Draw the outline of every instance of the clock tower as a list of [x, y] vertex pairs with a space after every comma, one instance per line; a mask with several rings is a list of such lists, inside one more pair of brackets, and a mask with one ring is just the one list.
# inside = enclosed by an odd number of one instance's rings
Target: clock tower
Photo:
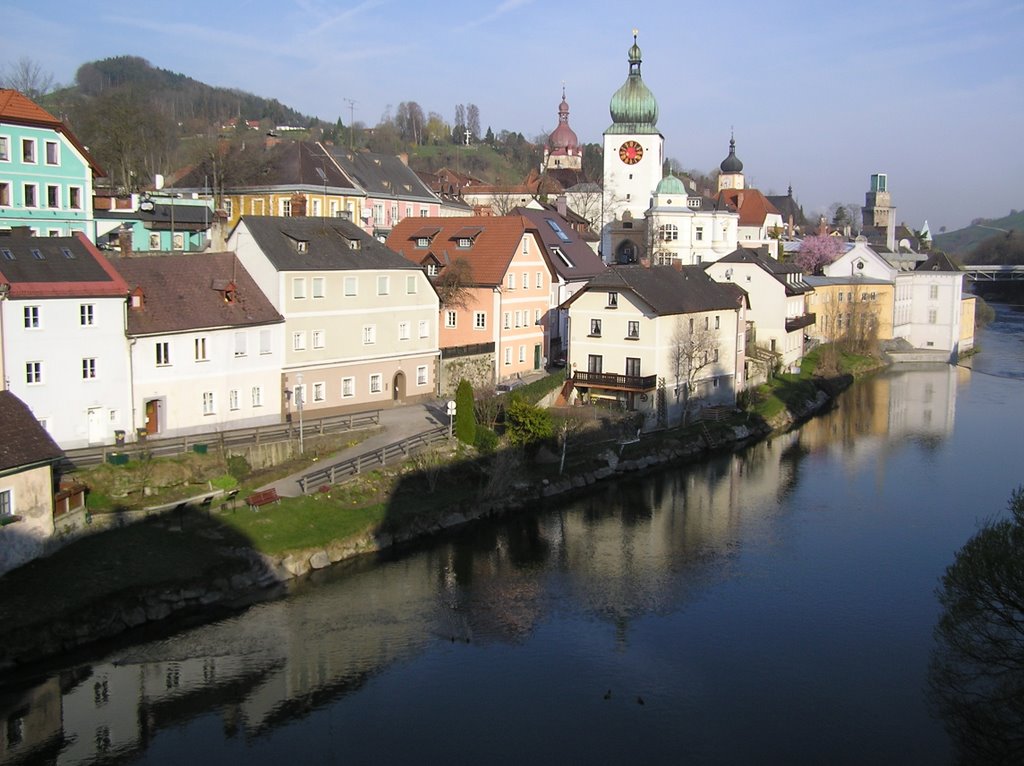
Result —
[[662, 177], [664, 139], [656, 127], [658, 108], [653, 94], [641, 80], [641, 51], [637, 44], [637, 30], [633, 29], [634, 41], [628, 53], [628, 79], [613, 95], [610, 104], [612, 124], [604, 133], [603, 182], [605, 196], [602, 223], [606, 224], [628, 211], [634, 220], [642, 220], [651, 202], [651, 197]]

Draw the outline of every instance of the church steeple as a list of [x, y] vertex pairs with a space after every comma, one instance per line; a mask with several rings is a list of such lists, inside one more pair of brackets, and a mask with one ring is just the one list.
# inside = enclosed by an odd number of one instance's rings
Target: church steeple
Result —
[[652, 134], [658, 132], [656, 126], [658, 115], [657, 103], [653, 94], [643, 82], [641, 75], [642, 54], [637, 42], [637, 30], [633, 29], [633, 43], [628, 52], [629, 67], [627, 80], [613, 95], [610, 104], [610, 112], [613, 124], [604, 132], [620, 134]]
[[743, 164], [736, 155], [736, 145], [734, 135], [731, 133], [729, 145], [729, 151], [728, 155], [720, 164], [720, 172], [718, 184], [719, 191], [726, 189], [744, 189]]

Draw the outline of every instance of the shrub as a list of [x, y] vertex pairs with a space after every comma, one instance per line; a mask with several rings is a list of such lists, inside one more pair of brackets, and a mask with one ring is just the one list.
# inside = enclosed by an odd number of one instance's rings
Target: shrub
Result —
[[505, 416], [506, 433], [510, 442], [516, 445], [524, 445], [533, 444], [551, 438], [553, 434], [553, 422], [549, 412], [528, 403], [517, 397], [513, 397], [506, 407]]
[[472, 385], [465, 379], [461, 379], [456, 392], [455, 435], [461, 442], [474, 445], [477, 425], [474, 410], [474, 402]]
[[233, 455], [228, 458], [228, 472], [236, 481], [241, 482], [251, 473], [251, 466], [243, 455]]
[[496, 450], [499, 442], [499, 437], [494, 431], [482, 425], [478, 425], [476, 429], [476, 434], [474, 446], [482, 452], [492, 452]]

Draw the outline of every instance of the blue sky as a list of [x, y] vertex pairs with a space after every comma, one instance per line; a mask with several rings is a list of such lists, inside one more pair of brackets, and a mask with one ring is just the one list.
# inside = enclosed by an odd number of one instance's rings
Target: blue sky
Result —
[[266, 0], [158, 3], [85, 3], [68, 0], [7, 0], [0, 64], [30, 55], [61, 82], [71, 82], [80, 63], [127, 53], [216, 86], [236, 87], [279, 100], [308, 114], [349, 122], [348, 98], [355, 101], [355, 119], [371, 125], [401, 101], [414, 100], [451, 121], [456, 103], [477, 103], [483, 127], [520, 131], [529, 138], [554, 129], [563, 80], [571, 108], [570, 123], [583, 142], [598, 142], [610, 121], [607, 103], [626, 76], [632, 27], [639, 29], [644, 79], [657, 98], [667, 155], [687, 169], [711, 170], [726, 156], [731, 127], [750, 183], [765, 192], [784, 193], [789, 183], [807, 213], [825, 210], [833, 202], [862, 204], [872, 172], [887, 172], [898, 219], [918, 228], [927, 218], [932, 229], [962, 227], [976, 216], [997, 217], [1024, 206], [1024, 153], [1019, 146], [1024, 130], [1024, 1], [988, 0], [839, 3], [781, 2], [686, 3], [656, 0], [641, 4], [539, 0], [418, 1], [404, 0]]

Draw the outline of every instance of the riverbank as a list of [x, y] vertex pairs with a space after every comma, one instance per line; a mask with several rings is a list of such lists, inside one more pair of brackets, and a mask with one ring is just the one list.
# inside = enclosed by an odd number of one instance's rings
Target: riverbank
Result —
[[[453, 530], [482, 519], [497, 517], [575, 496], [618, 477], [704, 459], [710, 452], [735, 449], [772, 433], [785, 430], [827, 407], [854, 379], [849, 374], [832, 379], [780, 379], [776, 393], [783, 406], [765, 417], [753, 412], [737, 413], [722, 421], [688, 429], [653, 433], [633, 442], [611, 442], [561, 476], [550, 462], [519, 466], [503, 458], [487, 467], [467, 459], [455, 468], [462, 481], [440, 483], [448, 492], [429, 505], [421, 471], [409, 464], [378, 480], [370, 495], [385, 496], [380, 513], [368, 513], [363, 530], [325, 544], [267, 554], [254, 549], [252, 530], [274, 527], [277, 513], [297, 517], [293, 509], [270, 507], [256, 515], [244, 509], [236, 512], [245, 525], [232, 523], [226, 512], [207, 516], [193, 512], [178, 518], [164, 517], [90, 540], [99, 566], [89, 576], [58, 570], [60, 554], [10, 574], [1, 582], [8, 596], [0, 608], [0, 668], [21, 665], [156, 626], [171, 630], [185, 620], [210, 619], [260, 599], [274, 598], [288, 591], [289, 584], [313, 571], [356, 556], [379, 552]], [[133, 579], [132, 586], [111, 591], [103, 588], [103, 573], [138, 566], [142, 572], [152, 572], [150, 551], [167, 547], [167, 540], [180, 540], [192, 557], [175, 563], [167, 577]], [[503, 490], [487, 483], [500, 471], [512, 472], [511, 486]], [[328, 508], [331, 492], [315, 494], [309, 502]], [[400, 512], [404, 502], [410, 508], [432, 505], [429, 512]], [[42, 589], [64, 598], [39, 600]]]

